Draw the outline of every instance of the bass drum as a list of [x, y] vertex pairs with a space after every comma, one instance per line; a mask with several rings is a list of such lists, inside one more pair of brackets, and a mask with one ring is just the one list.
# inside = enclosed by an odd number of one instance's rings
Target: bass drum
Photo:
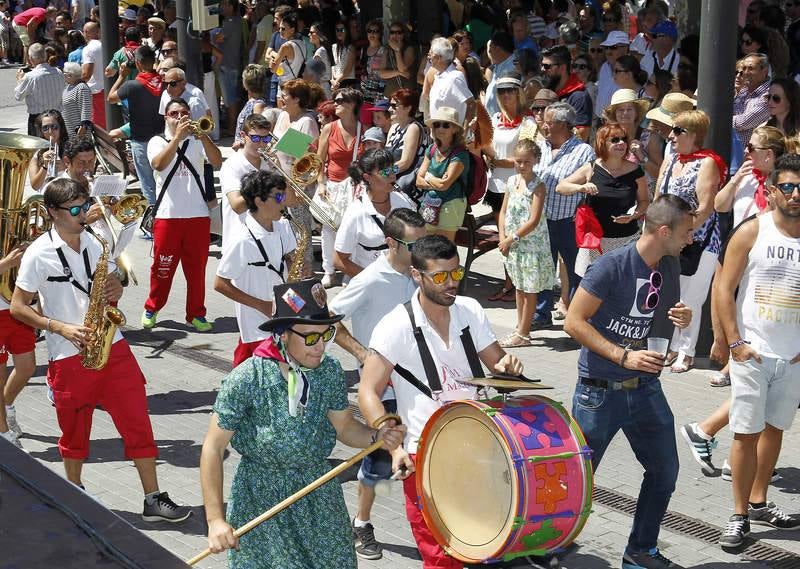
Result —
[[581, 531], [591, 510], [593, 480], [590, 451], [578, 426], [561, 404], [539, 395], [499, 401], [458, 401], [446, 405], [434, 413], [423, 430], [416, 459], [417, 485], [423, 516], [434, 537], [447, 554], [465, 563], [488, 563], [511, 560], [520, 557], [553, 553], [569, 545]]

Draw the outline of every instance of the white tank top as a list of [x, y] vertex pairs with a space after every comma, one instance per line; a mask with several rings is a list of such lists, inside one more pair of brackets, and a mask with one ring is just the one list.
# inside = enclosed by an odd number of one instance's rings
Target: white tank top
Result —
[[300, 78], [300, 70], [305, 59], [305, 47], [302, 40], [293, 39], [287, 41], [293, 49], [293, 57], [289, 60], [281, 62], [282, 74], [278, 75], [278, 80], [281, 85], [290, 80]]
[[800, 266], [800, 238], [791, 238], [781, 233], [775, 225], [773, 211], [757, 217], [759, 225], [757, 238], [750, 253], [740, 285], [737, 301], [737, 320], [740, 333], [744, 339], [750, 341], [753, 348], [761, 354], [770, 357], [791, 360], [800, 350]]

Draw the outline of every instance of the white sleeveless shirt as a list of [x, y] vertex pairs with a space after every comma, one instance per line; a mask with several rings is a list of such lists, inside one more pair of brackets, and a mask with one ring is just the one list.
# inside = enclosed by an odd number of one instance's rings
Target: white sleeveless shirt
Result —
[[749, 341], [754, 349], [764, 356], [791, 360], [800, 350], [800, 276], [800, 238], [792, 238], [781, 233], [775, 225], [774, 212], [768, 212], [758, 217], [758, 235], [750, 253], [740, 285], [737, 301], [737, 322], [742, 338]]

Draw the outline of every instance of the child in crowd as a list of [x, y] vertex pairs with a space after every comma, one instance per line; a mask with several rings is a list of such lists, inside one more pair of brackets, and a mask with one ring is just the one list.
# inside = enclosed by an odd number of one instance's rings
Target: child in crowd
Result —
[[546, 188], [532, 170], [541, 158], [541, 150], [532, 139], [520, 139], [514, 153], [514, 158], [516, 174], [508, 179], [499, 218], [499, 250], [503, 256], [506, 269], [516, 289], [517, 323], [516, 331], [501, 339], [500, 344], [503, 348], [531, 346], [530, 332], [531, 320], [536, 308], [538, 291], [552, 288], [554, 281], [554, 265], [551, 253], [547, 225], [542, 222]]

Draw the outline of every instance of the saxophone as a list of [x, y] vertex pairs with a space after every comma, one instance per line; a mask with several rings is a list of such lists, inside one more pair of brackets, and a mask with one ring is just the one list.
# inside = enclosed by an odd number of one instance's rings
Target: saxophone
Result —
[[297, 239], [297, 243], [287, 277], [287, 282], [297, 282], [302, 280], [305, 253], [311, 241], [311, 237], [307, 228], [303, 225], [296, 222], [286, 210], [284, 215], [296, 233]]
[[98, 260], [94, 275], [89, 302], [89, 307], [84, 320], [84, 325], [92, 330], [89, 338], [82, 352], [82, 366], [88, 369], [101, 370], [106, 366], [116, 331], [118, 327], [125, 325], [126, 319], [123, 313], [117, 308], [106, 303], [104, 291], [108, 275], [108, 266], [109, 248], [107, 243], [100, 235], [95, 235], [102, 247], [102, 254]]

